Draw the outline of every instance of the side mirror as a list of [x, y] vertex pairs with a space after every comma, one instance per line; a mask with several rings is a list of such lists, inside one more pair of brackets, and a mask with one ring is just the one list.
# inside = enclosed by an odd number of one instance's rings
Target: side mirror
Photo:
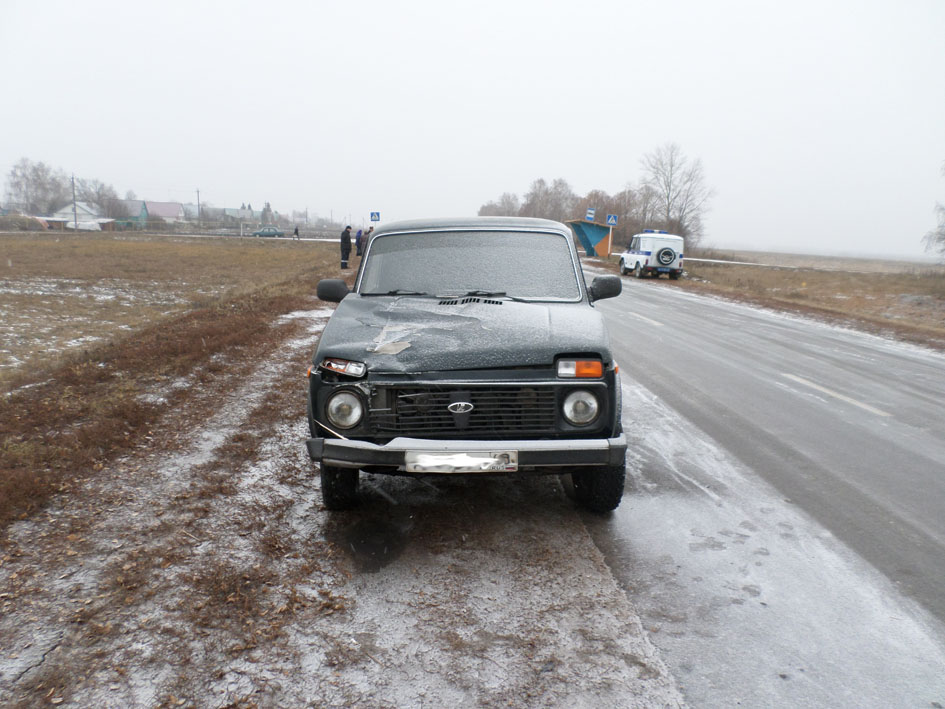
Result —
[[317, 285], [317, 297], [321, 300], [332, 302], [339, 302], [350, 292], [345, 281], [341, 279], [323, 279]]
[[594, 278], [588, 290], [589, 296], [591, 302], [599, 300], [618, 296], [622, 291], [622, 280], [617, 276], [609, 275], [607, 276], [599, 276]]

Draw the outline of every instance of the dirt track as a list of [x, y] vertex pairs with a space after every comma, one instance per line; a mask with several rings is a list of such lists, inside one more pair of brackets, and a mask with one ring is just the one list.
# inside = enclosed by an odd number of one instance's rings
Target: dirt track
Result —
[[40, 515], [14, 525], [0, 554], [0, 697], [6, 706], [122, 706], [677, 706], [683, 703], [665, 667], [587, 533], [580, 515], [554, 478], [417, 480], [373, 477], [364, 480], [364, 505], [354, 513], [330, 514], [321, 508], [317, 478], [304, 452], [304, 370], [328, 312], [295, 313], [276, 325], [284, 344], [264, 361], [227, 362], [209, 390], [196, 391], [187, 408], [162, 421], [131, 455], [63, 493]]

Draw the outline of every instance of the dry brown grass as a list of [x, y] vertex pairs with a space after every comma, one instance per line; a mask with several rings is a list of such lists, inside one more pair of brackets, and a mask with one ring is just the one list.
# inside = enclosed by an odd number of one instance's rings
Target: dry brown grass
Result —
[[[883, 259], [864, 259], [755, 252], [713, 251], [692, 252], [686, 264], [687, 278], [671, 281], [664, 278], [649, 283], [720, 295], [764, 306], [810, 315], [945, 350], [945, 266]], [[697, 258], [758, 263], [764, 266], [705, 263], [693, 260]], [[615, 255], [605, 264], [616, 271], [620, 255]]]
[[[23, 254], [21, 273], [47, 277], [69, 276], [95, 280], [96, 274], [126, 277], [130, 268], [145, 282], [180, 277], [215, 295], [207, 305], [169, 315], [154, 322], [145, 321], [131, 334], [115, 334], [105, 343], [29, 368], [21, 368], [4, 382], [7, 392], [0, 397], [0, 528], [38, 509], [54, 493], [66, 490], [123, 451], [131, 448], [168, 407], [177, 405], [189, 395], [186, 387], [161, 400], [144, 397], [168, 382], [190, 375], [199, 384], [200, 376], [242, 349], [265, 347], [273, 336], [272, 324], [281, 314], [311, 307], [319, 274], [336, 275], [337, 263], [332, 245], [294, 242], [260, 244], [254, 241], [136, 239], [128, 242], [99, 236], [82, 243], [45, 237], [51, 258]], [[5, 253], [20, 253], [23, 245], [14, 237], [3, 237]], [[258, 441], [233, 441], [234, 447], [254, 448]]]
[[313, 274], [316, 266], [330, 266], [331, 245], [317, 242], [227, 238], [197, 238], [129, 235], [30, 235], [0, 234], [0, 386], [21, 369], [47, 365], [67, 353], [96, 345], [122, 332], [126, 333], [177, 314], [250, 293], [265, 285]]
[[934, 344], [945, 337], [945, 268], [890, 262], [888, 271], [880, 271], [880, 262], [864, 260], [861, 264], [845, 258], [840, 264], [827, 260], [816, 267], [781, 267], [771, 268], [691, 262], [687, 263], [688, 279], [680, 282], [684, 287], [737, 295], [761, 303], [811, 312], [818, 312], [856, 321], [871, 330], [885, 328], [904, 336], [911, 332], [909, 339]]

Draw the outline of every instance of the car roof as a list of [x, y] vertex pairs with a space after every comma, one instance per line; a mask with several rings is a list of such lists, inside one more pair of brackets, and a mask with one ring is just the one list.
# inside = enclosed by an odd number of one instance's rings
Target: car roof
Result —
[[637, 237], [648, 237], [660, 239], [677, 240], [683, 240], [683, 237], [676, 235], [666, 233], [652, 232], [642, 232], [644, 233], [633, 234], [634, 238]]
[[522, 217], [466, 217], [464, 218], [437, 218], [408, 220], [393, 222], [376, 229], [371, 234], [372, 240], [378, 236], [395, 232], [444, 231], [488, 230], [495, 231], [543, 231], [554, 232], [571, 237], [571, 230], [562, 223], [546, 219]]

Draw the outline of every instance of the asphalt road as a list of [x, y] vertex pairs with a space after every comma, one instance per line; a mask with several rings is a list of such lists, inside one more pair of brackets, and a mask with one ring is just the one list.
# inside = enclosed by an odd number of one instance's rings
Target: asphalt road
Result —
[[628, 494], [613, 518], [586, 520], [596, 541], [633, 601], [690, 703], [696, 706], [945, 706], [945, 356], [851, 330], [686, 293], [668, 284], [626, 278], [622, 296], [597, 304], [607, 319], [624, 382], [624, 425], [630, 441]]

